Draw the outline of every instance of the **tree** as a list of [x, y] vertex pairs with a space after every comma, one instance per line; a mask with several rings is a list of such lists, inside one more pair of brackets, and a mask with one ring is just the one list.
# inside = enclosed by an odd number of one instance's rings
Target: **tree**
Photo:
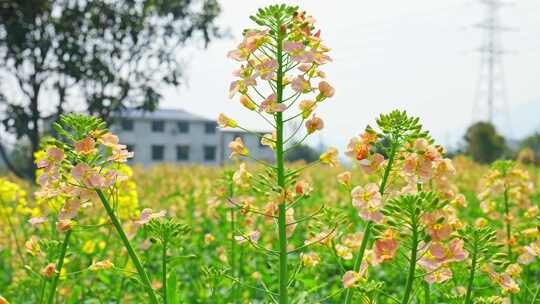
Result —
[[285, 160], [289, 162], [295, 162], [293, 161], [303, 160], [307, 163], [309, 163], [315, 161], [319, 159], [319, 154], [316, 150], [309, 146], [304, 144], [303, 144], [296, 146], [290, 150], [290, 152], [286, 155]]
[[520, 144], [520, 145], [522, 149], [530, 149], [533, 155], [532, 160], [536, 163], [534, 164], [540, 165], [540, 132], [539, 134], [538, 132], [534, 134], [529, 136], [523, 140]]
[[[77, 107], [110, 121], [111, 113], [129, 107], [150, 110], [154, 110], [160, 99], [159, 89], [164, 85], [178, 86], [182, 77], [182, 66], [178, 52], [188, 41], [203, 40], [205, 47], [212, 39], [221, 36], [214, 22], [220, 11], [217, 0], [43, 0], [27, 1], [9, 0], [0, 2], [0, 75], [3, 79], [0, 89], [1, 120], [6, 132], [19, 139], [26, 138], [30, 144], [28, 162], [32, 161], [32, 153], [37, 151], [46, 123], [57, 119], [60, 115]], [[33, 170], [19, 170], [10, 161], [2, 141], [0, 145], [0, 153], [10, 169], [20, 176], [33, 177]]]
[[477, 122], [468, 128], [464, 137], [466, 143], [465, 152], [469, 155], [476, 161], [482, 163], [490, 163], [503, 156], [506, 150], [506, 146], [504, 137], [498, 134], [495, 127], [490, 122]]

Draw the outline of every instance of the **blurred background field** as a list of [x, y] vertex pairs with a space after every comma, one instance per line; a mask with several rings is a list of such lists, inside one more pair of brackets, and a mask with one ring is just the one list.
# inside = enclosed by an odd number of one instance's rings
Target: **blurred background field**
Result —
[[[227, 191], [221, 179], [230, 167], [158, 165], [146, 168], [135, 166], [133, 170], [133, 184], [127, 185], [125, 197], [119, 200], [119, 212], [129, 232], [129, 221], [137, 218], [140, 210], [149, 207], [155, 210], [168, 210], [170, 215], [191, 226], [192, 230], [178, 247], [172, 249], [184, 257], [175, 263], [181, 299], [190, 303], [231, 303], [234, 297], [237, 302], [264, 301], [264, 292], [233, 283], [233, 279], [217, 279], [214, 272], [231, 267], [231, 206], [221, 195]], [[95, 206], [90, 206], [85, 212], [97, 215], [85, 219], [71, 246], [66, 263], [68, 276], [62, 280], [59, 293], [63, 303], [100, 303], [104, 300], [116, 299], [122, 303], [140, 303], [143, 295], [135, 277], [126, 271], [134, 271], [118, 239], [107, 226], [104, 212]], [[12, 176], [6, 176], [23, 190], [15, 203], [7, 203], [7, 188], [2, 188], [3, 204], [0, 209], [2, 215], [0, 245], [0, 263], [3, 267], [0, 277], [0, 294], [10, 298], [13, 303], [35, 303], [39, 298], [38, 272], [42, 264], [43, 253], [35, 252], [34, 238], [55, 238], [56, 229], [47, 222], [35, 229], [27, 223], [30, 218], [44, 214], [57, 207], [35, 201], [32, 196], [33, 186]], [[314, 191], [306, 201], [296, 207], [296, 215], [300, 218], [319, 209], [322, 205], [352, 215], [339, 224], [340, 235], [356, 233], [360, 220], [351, 204], [348, 191], [336, 181], [336, 175], [349, 168], [337, 167], [323, 170], [316, 168], [308, 169], [304, 176], [312, 184]], [[309, 290], [312, 297], [322, 299], [341, 289], [341, 266], [350, 267], [352, 262], [334, 256], [322, 246], [313, 246], [310, 251], [320, 254], [320, 263], [301, 272], [302, 283], [292, 288], [300, 294]], [[453, 160], [458, 173], [452, 180], [466, 197], [468, 206], [461, 206], [459, 210], [462, 221], [471, 224], [485, 215], [476, 197], [479, 190], [478, 179], [487, 172], [488, 166], [478, 164], [468, 158], [459, 156]], [[262, 278], [269, 286], [276, 283], [271, 258], [246, 243], [238, 245], [235, 260], [244, 285], [256, 284]], [[138, 231], [135, 239], [153, 282], [155, 288], [159, 289], [159, 248], [146, 238], [144, 231]], [[244, 230], [254, 226], [260, 230], [262, 243], [270, 244], [276, 240], [273, 224], [253, 214], [236, 212], [236, 225]], [[77, 271], [86, 267], [94, 261], [108, 259], [117, 267], [124, 269], [123, 273], [105, 272]], [[376, 277], [383, 277], [385, 281], [403, 280], [404, 274], [391, 266], [383, 265], [373, 272]], [[311, 238], [318, 228], [300, 224], [294, 233], [292, 245], [302, 245], [303, 240]], [[535, 166], [521, 165], [528, 170], [534, 183], [533, 204], [540, 204], [540, 170]], [[352, 185], [366, 184], [370, 179], [358, 168], [353, 168]], [[433, 288], [434, 294], [453, 293], [456, 282]], [[263, 197], [249, 197], [250, 206], [262, 209], [266, 203]], [[23, 265], [35, 273], [36, 278], [28, 274]], [[300, 257], [294, 254], [291, 263], [296, 263]], [[300, 167], [305, 164], [299, 161], [292, 166]], [[483, 290], [491, 295], [493, 289]], [[230, 291], [234, 288], [238, 288], [237, 294]], [[329, 300], [322, 303], [335, 303]]]

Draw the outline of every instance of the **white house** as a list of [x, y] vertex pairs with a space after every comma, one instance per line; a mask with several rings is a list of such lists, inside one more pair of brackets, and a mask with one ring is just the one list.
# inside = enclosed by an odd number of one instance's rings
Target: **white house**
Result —
[[123, 111], [115, 117], [115, 122], [110, 129], [119, 136], [121, 142], [127, 145], [129, 150], [136, 153], [131, 162], [136, 164], [147, 165], [158, 163], [179, 163], [222, 164], [229, 161], [230, 151], [228, 147], [229, 143], [237, 137], [241, 137], [253, 157], [270, 162], [275, 158], [272, 150], [265, 146], [261, 145], [257, 135], [248, 133], [241, 130], [224, 130], [217, 128], [217, 121], [198, 116], [183, 110], [171, 109], [158, 109], [153, 112], [134, 110]]

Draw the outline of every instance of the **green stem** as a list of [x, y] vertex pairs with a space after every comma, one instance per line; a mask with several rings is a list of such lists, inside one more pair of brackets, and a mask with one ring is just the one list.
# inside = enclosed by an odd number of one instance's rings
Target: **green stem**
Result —
[[534, 304], [536, 301], [540, 291], [540, 285], [536, 290], [536, 291], [531, 302], [531, 304]]
[[388, 178], [390, 174], [394, 161], [398, 146], [398, 140], [394, 139], [389, 157], [388, 164], [383, 175], [383, 176], [379, 189], [380, 194], [383, 195], [388, 181]]
[[72, 232], [71, 230], [68, 230], [65, 235], [57, 265], [56, 266], [56, 273], [52, 281], [49, 295], [47, 303], [50, 304], [54, 303], [55, 295], [57, 286], [61, 272], [62, 269], [64, 264], [64, 261], [67, 250], [69, 239]]
[[[238, 277], [241, 278], [244, 276], [244, 272], [243, 265], [242, 263], [239, 263], [237, 271], [238, 271]], [[244, 261], [244, 247], [240, 247], [240, 261]], [[242, 296], [243, 295], [239, 296], [242, 297]]]
[[136, 268], [139, 275], [141, 281], [148, 295], [151, 304], [158, 304], [158, 300], [152, 287], [148, 276], [131, 244], [124, 231], [119, 221], [107, 199], [104, 194], [99, 188], [95, 190], [99, 197], [111, 221], [122, 241], [124, 246], [128, 252], [132, 262]]
[[505, 189], [504, 194], [504, 198], [505, 218], [506, 233], [507, 243], [507, 248], [509, 261], [512, 262], [512, 254], [511, 237], [512, 239], [511, 232], [510, 214], [509, 210], [508, 189]]
[[[353, 267], [353, 271], [357, 272], [361, 269], [360, 268], [362, 261], [368, 242], [371, 232], [373, 224], [373, 222], [372, 221], [368, 221], [365, 228], [360, 248], [355, 260]], [[352, 288], [348, 288], [345, 297], [345, 303], [350, 304], [353, 296]]]
[[[9, 215], [6, 210], [5, 218], [6, 218], [10, 228], [10, 232], [12, 235], [16, 247], [16, 251], [20, 258], [21, 259], [22, 265], [26, 265], [26, 263], [23, 252], [22, 251], [23, 246], [19, 243], [19, 238], [18, 238], [16, 233], [15, 226], [12, 221], [10, 215]], [[5, 205], [7, 211], [7, 203], [6, 203], [2, 200], [0, 200], [1, 205]], [[15, 209], [16, 208], [12, 207], [12, 214], [15, 215]], [[24, 227], [24, 224], [19, 226]]]
[[[104, 259], [105, 259], [107, 250], [112, 232], [112, 230], [108, 228], [108, 232], [105, 244], [102, 249], [99, 249], [100, 251], [98, 260], [100, 261]], [[91, 292], [91, 289], [97, 277], [96, 275], [93, 275], [88, 286], [90, 287], [82, 289], [82, 293], [81, 297], [83, 302], [85, 301], [88, 293]]]
[[[508, 189], [509, 188], [505, 187], [504, 196], [505, 219], [506, 232], [507, 242], [507, 246], [508, 258], [510, 263], [513, 263], [512, 246], [511, 242], [512, 242], [511, 226], [510, 219], [509, 200], [508, 193]], [[513, 304], [514, 302], [514, 295], [510, 293], [510, 303]]]
[[[122, 293], [123, 288], [126, 277], [127, 276], [122, 276], [118, 286], [115, 288], [117, 289], [116, 300], [117, 303], [121, 303], [121, 299]], [[122, 264], [122, 268], [126, 268], [126, 266], [129, 260], [129, 258], [130, 257], [126, 256]]]
[[[369, 220], [364, 231], [362, 242], [353, 267], [353, 271], [358, 272], [360, 268], [364, 255], [366, 248], [370, 238], [373, 223]], [[385, 190], [392, 167], [394, 162], [395, 156], [398, 146], [397, 140], [394, 140], [392, 146], [391, 151], [389, 157], [388, 164], [385, 169], [381, 183], [379, 187], [379, 193], [383, 196]], [[353, 293], [353, 289], [349, 288], [346, 292], [344, 304], [350, 304], [352, 300]]]
[[416, 222], [414, 221], [412, 226], [413, 232], [412, 239], [411, 254], [410, 258], [409, 271], [406, 286], [405, 292], [402, 299], [401, 304], [408, 304], [412, 290], [413, 285], [415, 277], [415, 273], [417, 260], [418, 234], [417, 228], [416, 226]]
[[424, 291], [424, 304], [429, 304], [431, 303], [430, 296], [430, 287], [429, 283], [424, 281], [423, 283]]
[[166, 240], [165, 240], [162, 245], [162, 283], [163, 289], [162, 287], [163, 299], [163, 303], [166, 304], [168, 303], [167, 298], [167, 245], [168, 245]]
[[47, 281], [44, 279], [42, 279], [42, 281], [40, 289], [39, 304], [43, 303]]
[[[235, 219], [234, 208], [230, 208], [231, 222], [231, 254], [230, 258], [231, 272], [233, 277], [236, 276], [236, 262], [235, 264], [236, 256], [236, 251], [235, 253], [236, 246], [234, 236], [234, 232], [236, 228], [235, 225]], [[236, 301], [236, 293], [237, 287], [236, 289], [237, 284], [233, 284], [232, 288], [233, 302], [234, 304]]]
[[[230, 263], [232, 276], [235, 277], [237, 272], [236, 269], [236, 243], [234, 235], [236, 229], [235, 212], [235, 208], [230, 208], [231, 232], [231, 244], [230, 242], [231, 250]], [[234, 283], [232, 287], [232, 293], [233, 303], [235, 303], [237, 298], [237, 284]], [[233, 187], [232, 180], [229, 180], [228, 183], [228, 195], [232, 198], [234, 194], [233, 191]], [[232, 175], [231, 178], [232, 179]]]
[[[286, 227], [286, 207], [285, 200], [279, 204], [278, 211], [279, 250], [279, 304], [288, 304], [288, 293], [287, 289], [288, 285], [288, 267], [287, 263], [288, 257]], [[283, 130], [284, 124], [282, 111], [275, 114], [276, 120], [276, 154], [277, 176], [277, 183], [280, 191], [285, 191], [284, 145]], [[276, 51], [278, 66], [276, 84], [276, 99], [278, 103], [283, 103], [283, 79], [284, 75], [283, 68], [283, 44], [284, 34], [281, 30], [281, 24], [278, 24], [277, 31], [277, 53]]]
[[471, 304], [472, 302], [472, 294], [475, 275], [476, 268], [477, 264], [477, 239], [475, 239], [473, 248], [472, 253], [472, 261], [470, 273], [468, 283], [466, 295], [464, 304]]

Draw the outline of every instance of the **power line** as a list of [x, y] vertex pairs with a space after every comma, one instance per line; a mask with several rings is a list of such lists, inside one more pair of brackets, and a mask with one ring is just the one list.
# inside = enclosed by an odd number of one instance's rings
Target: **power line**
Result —
[[505, 117], [510, 130], [510, 121], [508, 105], [508, 101], [506, 97], [506, 87], [502, 57], [509, 52], [503, 48], [501, 40], [501, 34], [512, 29], [501, 24], [500, 10], [510, 4], [497, 0], [480, 0], [480, 2], [485, 8], [485, 19], [474, 26], [482, 30], [483, 34], [483, 41], [481, 45], [477, 50], [481, 56], [475, 101], [473, 108], [473, 120], [486, 120], [494, 124], [496, 112], [501, 112], [505, 113]]

